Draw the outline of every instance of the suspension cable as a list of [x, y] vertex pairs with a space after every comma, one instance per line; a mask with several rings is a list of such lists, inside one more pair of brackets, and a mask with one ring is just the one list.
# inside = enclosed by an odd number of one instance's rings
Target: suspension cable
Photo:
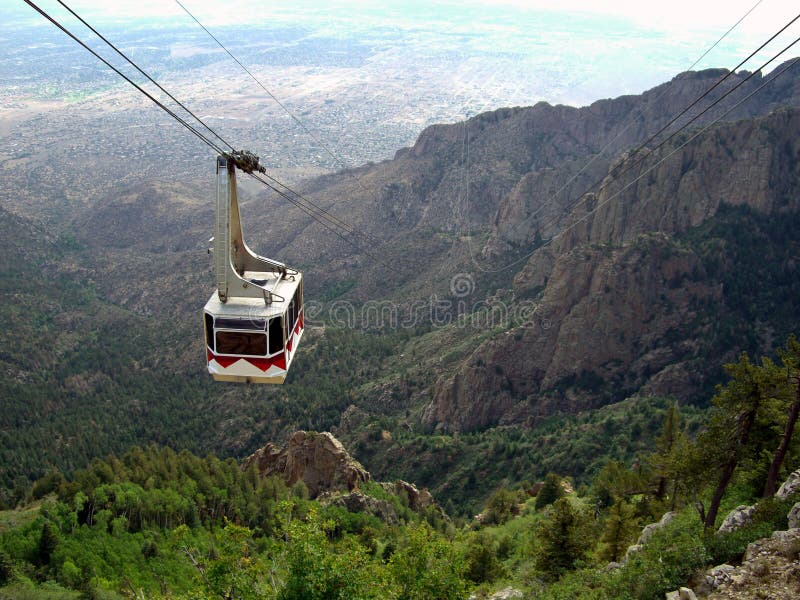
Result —
[[[732, 70], [688, 106], [678, 115], [674, 118], [664, 127], [642, 144], [628, 156], [624, 158], [620, 164], [615, 167], [618, 171], [624, 164], [632, 159], [637, 152], [658, 135], [664, 131], [668, 126], [676, 121], [680, 116], [684, 114], [706, 96], [723, 81], [735, 73], [735, 69], [739, 68], [744, 64], [758, 52], [800, 18], [800, 13], [781, 28], [778, 32], [774, 34], [756, 50], [750, 54], [747, 58], [742, 61]], [[607, 181], [607, 175], [598, 179], [589, 186], [580, 194], [576, 196], [575, 200], [567, 205], [567, 210], [571, 210], [588, 194], [595, 191], [596, 186], [600, 185], [595, 192], [599, 192], [615, 181], [634, 166], [641, 163], [637, 156], [637, 161], [629, 165], [621, 172], [611, 173], [611, 180]], [[497, 270], [504, 270], [512, 267], [527, 259], [544, 246], [550, 244], [548, 241]], [[768, 61], [762, 65], [761, 69], [783, 54], [800, 40], [800, 37]], [[688, 127], [696, 118], [696, 117], [679, 127], [666, 141], [673, 138]], [[721, 98], [719, 98], [715, 104], [736, 89], [748, 79], [755, 75], [759, 71], [754, 71], [744, 80], [740, 82], [730, 90]], [[544, 224], [544, 227], [549, 227], [558, 221], [559, 217], [556, 216]], [[646, 158], [651, 153], [649, 152], [640, 159]], [[730, 109], [724, 113], [726, 115], [730, 113]], [[786, 69], [783, 69], [779, 72], [783, 73]], [[755, 8], [754, 6], [747, 14]], [[734, 105], [739, 106], [741, 102]], [[751, 93], [747, 98], [752, 97]], [[763, 85], [757, 89], [762, 89]], [[663, 146], [663, 143], [658, 146], [659, 147]], [[541, 208], [535, 212], [540, 212]], [[556, 236], [550, 239], [556, 239]], [[773, 78], [768, 81], [775, 80]], [[555, 198], [555, 195], [550, 198]]]
[[[598, 188], [597, 193], [605, 189], [612, 183], [619, 180], [625, 174], [635, 167], [641, 165], [644, 160], [677, 136], [699, 118], [717, 105], [728, 96], [739, 88], [799, 42], [800, 42], [800, 36], [755, 70], [708, 106], [652, 149], [648, 150], [648, 152], [638, 157], [627, 165], [621, 172], [614, 174], [613, 179], [605, 183]], [[577, 206], [586, 194], [577, 198], [570, 208]], [[554, 224], [557, 218], [553, 218], [543, 226], [548, 227]], [[723, 114], [730, 114], [730, 109]], [[738, 102], [735, 106], [739, 106], [742, 102]]]
[[598, 205], [560, 232], [551, 238], [540, 247], [546, 246], [563, 235], [613, 200], [618, 197], [625, 191], [643, 178], [668, 159], [715, 125], [733, 111], [755, 95], [789, 69], [800, 62], [800, 57], [797, 57], [786, 64], [778, 71], [769, 75], [769, 76], [760, 86], [728, 109], [715, 120], [698, 131], [677, 147], [672, 150], [665, 156], [618, 191], [598, 204]]
[[228, 148], [233, 151], [234, 147], [218, 134], [180, 101], [163, 87], [116, 46], [87, 22], [62, 0], [57, 0], [62, 6], [117, 53], [121, 57], [125, 60], [173, 101], [190, 115]]
[[[590, 166], [601, 156], [623, 135], [633, 126], [636, 121], [635, 119], [631, 119], [626, 126], [615, 135], [614, 138], [607, 143], [576, 173], [544, 202], [534, 211], [527, 218], [532, 218], [541, 212], [548, 204], [554, 200]], [[685, 70], [691, 71], [712, 51], [740, 24], [764, 1], [759, 0], [743, 15], [709, 47]], [[665, 95], [669, 89], [665, 86], [655, 98], [654, 103], [659, 101]], [[639, 117], [643, 116], [641, 111], [639, 111]]]
[[[736, 74], [736, 71], [795, 22], [800, 18], [800, 13], [778, 31], [723, 76], [674, 117], [666, 124], [640, 144], [622, 161], [627, 162], [631, 160], [651, 142], [706, 97], [715, 89], [730, 77]], [[586, 190], [577, 196], [578, 199], [591, 192], [605, 178], [601, 178], [592, 183]], [[679, 132], [686, 127], [687, 123], [677, 129], [675, 133]], [[622, 173], [627, 172], [627, 169]]]
[[[359, 251], [379, 262], [371, 253], [367, 252], [361, 247], [334, 229], [338, 227], [354, 237], [360, 233], [351, 228], [348, 224], [271, 176], [265, 175], [272, 181], [286, 189], [288, 193], [276, 188], [259, 177], [255, 178], [302, 210], [313, 219], [319, 222], [342, 239]], [[196, 129], [172, 110], [108, 61], [31, 0], [24, 1], [54, 25], [124, 79], [218, 154], [228, 155], [223, 149]], [[155, 82], [127, 56], [65, 5], [63, 5], [127, 61], [151, 80]], [[234, 148], [229, 143], [219, 136], [198, 117], [179, 102], [170, 94], [163, 90], [174, 100], [191, 114], [199, 122], [216, 136], [229, 148]], [[369, 237], [365, 234], [360, 234]]]
[[176, 4], [201, 28], [207, 33], [232, 60], [236, 62], [255, 83], [317, 144], [342, 168], [346, 170], [356, 181], [363, 191], [368, 192], [361, 182], [359, 178], [349, 171], [350, 166], [348, 165], [338, 156], [304, 124], [302, 120], [289, 110], [290, 109], [268, 89], [218, 38], [179, 0], [175, 0]]
[[173, 111], [122, 72], [53, 18], [31, 0], [23, 0], [30, 6], [49, 21], [72, 39], [83, 47], [148, 98], [164, 111], [174, 118], [194, 135], [217, 152], [224, 155], [224, 151], [198, 131]]

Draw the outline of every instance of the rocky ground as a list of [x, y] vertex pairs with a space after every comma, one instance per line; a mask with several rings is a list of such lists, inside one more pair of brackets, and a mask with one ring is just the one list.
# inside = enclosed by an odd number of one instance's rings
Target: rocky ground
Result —
[[709, 575], [715, 581], [720, 583], [717, 589], [707, 595], [700, 594], [699, 597], [711, 600], [733, 599], [740, 600], [758, 599], [783, 600], [792, 600], [800, 597], [800, 529], [791, 529], [787, 531], [776, 531], [771, 537], [756, 541], [749, 545], [741, 565], [737, 567], [722, 565], [712, 570]]

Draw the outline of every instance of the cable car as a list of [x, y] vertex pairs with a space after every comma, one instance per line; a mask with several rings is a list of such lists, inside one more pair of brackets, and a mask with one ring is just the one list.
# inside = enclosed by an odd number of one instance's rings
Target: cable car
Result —
[[236, 152], [217, 156], [217, 188], [215, 230], [213, 241], [214, 266], [217, 288], [203, 308], [208, 373], [217, 381], [256, 383], [283, 383], [304, 331], [302, 274], [281, 263], [257, 255], [244, 243], [236, 184], [236, 167], [248, 173], [264, 170], [258, 164], [258, 157], [248, 152]]

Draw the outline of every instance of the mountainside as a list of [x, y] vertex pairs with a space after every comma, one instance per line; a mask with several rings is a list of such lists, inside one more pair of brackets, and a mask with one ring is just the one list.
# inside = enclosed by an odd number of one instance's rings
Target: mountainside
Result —
[[[622, 158], [726, 72], [718, 70], [687, 73], [641, 95], [600, 101], [581, 109], [543, 104], [476, 115], [465, 123], [428, 127], [411, 148], [399, 150], [394, 159], [306, 182], [299, 189], [360, 232], [350, 246], [295, 209], [240, 177], [246, 236], [257, 250], [305, 271], [308, 329], [287, 385], [275, 389], [214, 385], [205, 376], [199, 311], [214, 288], [206, 241], [211, 236], [214, 188], [206, 182], [126, 180], [125, 187], [72, 207], [72, 220], [61, 236], [49, 236], [17, 216], [2, 219], [9, 267], [3, 271], [4, 333], [2, 364], [8, 409], [3, 418], [3, 482], [8, 487], [53, 465], [68, 472], [102, 453], [149, 441], [243, 457], [269, 442], [279, 443], [297, 429], [335, 430], [346, 445], [356, 445], [367, 469], [382, 479], [407, 478], [430, 488], [436, 497], [469, 511], [501, 481], [543, 476], [549, 458], [539, 445], [555, 425], [574, 429], [580, 449], [562, 472], [586, 478], [597, 468], [595, 429], [618, 420], [581, 412], [613, 403], [620, 412], [643, 406], [639, 427], [614, 448], [614, 458], [630, 458], [666, 403], [636, 399], [630, 405], [617, 402], [635, 394], [665, 396], [704, 405], [723, 363], [741, 350], [768, 353], [795, 329], [800, 307], [798, 280], [800, 69], [795, 66], [694, 140], [684, 132], [620, 177]], [[694, 124], [704, 126], [764, 82], [760, 74]], [[749, 74], [733, 74], [713, 95], [719, 95]], [[606, 180], [602, 190], [579, 196], [598, 177]], [[471, 467], [479, 467], [484, 479], [464, 484]], [[428, 460], [443, 461], [447, 471], [427, 466]], [[34, 264], [38, 276], [20, 279]], [[474, 438], [444, 435], [475, 431]]]
[[[482, 344], [452, 378], [440, 382], [426, 417], [428, 423], [459, 427], [487, 426], [512, 411], [514, 398], [529, 401], [524, 413], [586, 408], [603, 399], [603, 386], [612, 386], [617, 397], [638, 390], [690, 400], [711, 372], [702, 364], [707, 356], [724, 356], [732, 340], [718, 332], [723, 321], [731, 321], [749, 333], [735, 348], [752, 350], [766, 346], [775, 335], [792, 331], [792, 290], [797, 290], [796, 263], [800, 248], [795, 234], [800, 206], [800, 181], [798, 177], [800, 110], [784, 109], [763, 118], [721, 126], [703, 134], [626, 191], [613, 181], [600, 195], [587, 197], [571, 216], [571, 228], [547, 247], [535, 252], [513, 281], [516, 295], [536, 298], [538, 319], [547, 319], [548, 328], [530, 322]], [[778, 299], [778, 307], [758, 302], [756, 314], [741, 314], [766, 286]], [[642, 164], [643, 173], [675, 149], [668, 146]], [[578, 388], [542, 401], [557, 387]], [[736, 237], [735, 227], [747, 227], [750, 239]], [[698, 231], [699, 226], [710, 221], [720, 226]], [[502, 366], [486, 377], [486, 365]], [[767, 269], [777, 268], [777, 277], [767, 278]], [[761, 277], [749, 278], [754, 269], [761, 271]], [[492, 398], [489, 411], [483, 398]]]

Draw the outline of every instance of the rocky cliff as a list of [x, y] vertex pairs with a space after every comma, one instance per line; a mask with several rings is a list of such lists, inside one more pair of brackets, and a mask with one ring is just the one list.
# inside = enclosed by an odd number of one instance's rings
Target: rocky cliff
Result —
[[286, 447], [282, 448], [270, 443], [260, 449], [243, 461], [243, 470], [255, 464], [261, 477], [280, 476], [289, 487], [301, 480], [307, 486], [310, 497], [315, 498], [324, 492], [335, 490], [351, 491], [357, 487], [358, 483], [370, 480], [370, 474], [356, 461], [352, 458], [341, 443], [331, 433], [298, 431], [290, 437]]
[[[659, 150], [624, 180], [613, 179], [600, 194], [587, 196], [564, 220], [560, 235], [534, 253], [513, 280], [515, 297], [536, 300], [535, 318], [483, 343], [453, 375], [440, 380], [422, 419], [430, 425], [453, 429], [467, 429], [549, 413], [553, 410], [579, 410], [610, 398], [607, 393], [641, 391], [687, 398], [696, 391], [707, 371], [701, 361], [708, 353], [713, 317], [721, 317], [742, 300], [739, 290], [725, 289], [723, 274], [740, 268], [722, 241], [705, 240], [704, 245], [688, 243], [681, 235], [715, 219], [722, 206], [744, 207], [748, 211], [777, 219], [800, 212], [800, 109], [784, 108], [765, 117], [714, 127], [681, 148], [681, 141]], [[785, 261], [785, 269], [792, 269], [794, 246]]]

